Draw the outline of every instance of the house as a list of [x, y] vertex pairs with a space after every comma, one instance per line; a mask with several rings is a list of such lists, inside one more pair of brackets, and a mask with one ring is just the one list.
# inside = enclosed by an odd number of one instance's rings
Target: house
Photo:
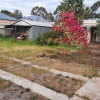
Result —
[[84, 27], [88, 33], [88, 43], [93, 43], [100, 42], [100, 34], [97, 34], [95, 33], [96, 27], [98, 24], [97, 20], [84, 20], [83, 23], [82, 27]]
[[12, 30], [12, 28], [8, 27], [10, 28], [6, 28], [6, 26], [10, 25], [16, 22], [16, 19], [4, 14], [0, 12], [0, 34], [5, 35], [10, 35], [10, 34]]
[[2, 13], [0, 13], [0, 34], [7, 36], [10, 35], [15, 35], [15, 30], [17, 35], [18, 32], [19, 34], [23, 33], [23, 32], [28, 34], [29, 38], [29, 39], [34, 40], [38, 37], [38, 35], [48, 31], [52, 26], [52, 24], [46, 20], [39, 16], [34, 16], [34, 15], [27, 17], [25, 17], [18, 21], [16, 19], [6, 15]]
[[25, 17], [22, 19], [12, 24], [12, 26], [16, 27], [16, 33], [23, 33], [23, 32], [28, 34], [30, 40], [35, 40], [38, 36], [38, 35], [48, 31], [52, 26], [52, 24], [46, 20], [39, 16], [37, 16], [31, 15], [33, 16]]

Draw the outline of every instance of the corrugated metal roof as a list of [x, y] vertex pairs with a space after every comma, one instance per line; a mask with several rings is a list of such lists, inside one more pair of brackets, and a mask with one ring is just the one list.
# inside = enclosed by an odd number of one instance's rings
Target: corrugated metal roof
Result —
[[[34, 25], [34, 26], [44, 26], [44, 27], [52, 27], [52, 24], [48, 22], [48, 23], [45, 23], [45, 22], [31, 21], [31, 20], [25, 20], [25, 19], [23, 19], [15, 23], [13, 25], [15, 25], [18, 26], [19, 25], [19, 26], [33, 26]], [[25, 24], [25, 23], [27, 23]], [[28, 24], [26, 25], [26, 24]], [[24, 24], [23, 24], [24, 23]]]
[[98, 20], [83, 20], [83, 26], [96, 26], [98, 24], [97, 21]]
[[15, 21], [16, 19], [7, 15], [0, 12], [0, 19], [5, 20], [11, 20]]
[[4, 20], [0, 20], [0, 25], [4, 25], [4, 26], [13, 24], [14, 23], [16, 22], [14, 21]]
[[21, 20], [28, 20], [32, 21], [41, 22], [49, 23], [49, 21], [48, 21], [43, 18], [39, 16], [33, 15], [30, 16], [21, 18], [23, 19]]
[[97, 20], [83, 20], [84, 25], [85, 23], [88, 24], [86, 23], [91, 24], [97, 23]]
[[16, 22], [12, 25], [19, 26], [33, 26], [23, 20], [21, 20]]

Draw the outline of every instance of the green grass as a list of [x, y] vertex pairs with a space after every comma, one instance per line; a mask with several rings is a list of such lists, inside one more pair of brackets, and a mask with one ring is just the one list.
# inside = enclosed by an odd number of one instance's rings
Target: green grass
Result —
[[15, 50], [17, 48], [18, 50], [18, 46], [20, 48], [26, 47], [30, 47], [28, 48], [33, 47], [46, 48], [50, 48], [56, 50], [57, 47], [59, 47], [66, 50], [77, 50], [77, 48], [72, 46], [67, 45], [63, 45], [55, 46], [56, 45], [50, 46], [46, 45], [42, 46], [35, 43], [37, 42], [33, 41], [17, 41], [15, 44], [15, 39], [13, 38], [8, 37], [4, 37], [0, 36], [0, 50]]

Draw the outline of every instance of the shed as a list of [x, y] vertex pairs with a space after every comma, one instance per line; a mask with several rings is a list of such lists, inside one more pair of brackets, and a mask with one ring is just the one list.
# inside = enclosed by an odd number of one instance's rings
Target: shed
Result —
[[24, 32], [28, 33], [29, 37], [29, 39], [34, 40], [38, 37], [38, 35], [48, 31], [52, 26], [52, 24], [46, 20], [39, 16], [37, 16], [31, 15], [33, 16], [25, 17], [22, 19], [13, 24], [13, 26], [16, 26], [16, 31], [19, 32]]
[[2, 13], [0, 13], [0, 34], [5, 35], [10, 35], [10, 34], [12, 30], [12, 28], [8, 27], [10, 28], [6, 28], [6, 26], [10, 25], [16, 22], [16, 19], [14, 18], [9, 16]]

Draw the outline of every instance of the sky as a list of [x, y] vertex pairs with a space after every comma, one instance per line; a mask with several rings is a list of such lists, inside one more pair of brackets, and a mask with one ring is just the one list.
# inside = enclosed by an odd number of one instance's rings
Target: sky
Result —
[[[24, 16], [29, 16], [33, 7], [38, 6], [42, 6], [46, 8], [48, 12], [54, 12], [54, 11], [58, 5], [59, 5], [62, 0], [0, 0], [0, 10], [3, 10], [1, 9], [5, 10], [6, 9], [12, 12], [16, 9], [21, 10]], [[98, 0], [84, 0], [85, 7], [86, 6], [90, 6], [97, 1], [100, 1]]]

